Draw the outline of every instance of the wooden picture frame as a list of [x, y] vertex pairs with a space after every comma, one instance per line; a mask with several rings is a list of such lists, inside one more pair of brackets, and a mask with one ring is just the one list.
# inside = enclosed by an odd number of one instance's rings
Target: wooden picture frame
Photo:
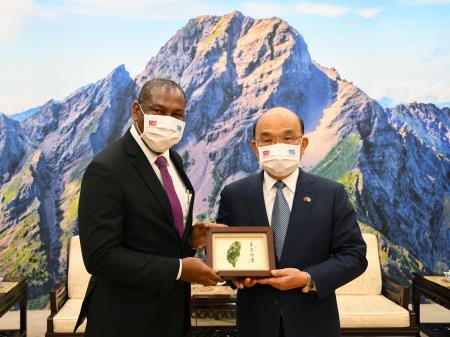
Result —
[[275, 259], [272, 228], [267, 226], [237, 226], [235, 227], [226, 227], [210, 228], [207, 232], [207, 261], [209, 266], [217, 271], [220, 276], [227, 279], [233, 279], [247, 277], [258, 278], [271, 277], [271, 270], [275, 269]]

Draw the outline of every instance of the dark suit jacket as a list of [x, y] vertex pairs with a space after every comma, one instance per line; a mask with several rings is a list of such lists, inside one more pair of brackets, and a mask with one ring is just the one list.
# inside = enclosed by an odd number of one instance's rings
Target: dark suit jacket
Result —
[[88, 319], [86, 337], [130, 337], [178, 337], [186, 335], [190, 327], [190, 284], [175, 280], [179, 267], [179, 258], [193, 255], [190, 240], [192, 224], [193, 188], [183, 169], [180, 156], [174, 151], [170, 149], [170, 156], [184, 183], [192, 194], [188, 218], [183, 239], [180, 238], [176, 230], [167, 196], [163, 187], [143, 152], [128, 130], [120, 140], [108, 147], [93, 160], [87, 168], [82, 180], [79, 207], [79, 228], [81, 245], [84, 262], [88, 272], [93, 275], [90, 282], [80, 315], [79, 324], [86, 315]]
[[[340, 326], [335, 294], [334, 290], [363, 273], [367, 266], [366, 253], [366, 246], [357, 223], [354, 210], [342, 185], [326, 179], [300, 171], [281, 260], [276, 262], [278, 268], [292, 267], [309, 272], [317, 288], [317, 292], [302, 293], [300, 289], [281, 291], [267, 285], [258, 285], [238, 291], [237, 306], [237, 324], [239, 337], [278, 337], [279, 326], [281, 317], [286, 337], [340, 337]], [[222, 192], [217, 221], [231, 226], [269, 226], [263, 195], [263, 172], [227, 185]], [[304, 197], [309, 197], [311, 201], [306, 201]]]

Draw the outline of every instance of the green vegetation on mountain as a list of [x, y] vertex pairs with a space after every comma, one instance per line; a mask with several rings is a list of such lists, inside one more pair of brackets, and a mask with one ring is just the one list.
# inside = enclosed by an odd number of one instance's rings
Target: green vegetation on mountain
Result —
[[338, 142], [334, 147], [314, 168], [311, 172], [314, 174], [328, 178], [337, 181], [356, 166], [358, 153], [361, 147], [361, 141], [357, 133], [352, 133]]
[[0, 235], [0, 241], [5, 245], [1, 248], [0, 261], [0, 273], [4, 275], [6, 272], [8, 276], [25, 275], [28, 279], [28, 284], [33, 285], [44, 285], [49, 279], [46, 256], [40, 236], [38, 222], [39, 224], [39, 216], [37, 211], [32, 211], [21, 219], [18, 224], [3, 231]]

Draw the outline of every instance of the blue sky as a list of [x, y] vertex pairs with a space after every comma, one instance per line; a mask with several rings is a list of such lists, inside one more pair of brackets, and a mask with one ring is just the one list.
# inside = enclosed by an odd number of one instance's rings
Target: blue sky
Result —
[[124, 64], [133, 77], [143, 69], [148, 61], [171, 36], [191, 18], [200, 15], [222, 15], [235, 10], [255, 18], [278, 16], [287, 21], [303, 35], [313, 59], [323, 65], [336, 68], [344, 78], [353, 82], [374, 98], [388, 97], [395, 102], [417, 101], [439, 103], [450, 102], [450, 0], [336, 1], [270, 1], [132, 0], [15, 0], [0, 2], [0, 112], [11, 114], [42, 104], [52, 98], [61, 99], [81, 86], [99, 80], [120, 64]]

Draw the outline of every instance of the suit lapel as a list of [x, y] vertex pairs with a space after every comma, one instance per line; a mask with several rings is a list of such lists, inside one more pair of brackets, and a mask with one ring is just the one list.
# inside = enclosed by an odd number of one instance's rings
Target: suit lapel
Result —
[[[176, 231], [171, 210], [169, 201], [166, 193], [162, 185], [148, 160], [134, 139], [129, 130], [128, 130], [124, 137], [127, 151], [132, 158], [132, 163], [147, 186], [154, 195], [167, 217], [168, 222], [171, 226]], [[176, 237], [179, 237], [178, 232]]]
[[315, 198], [314, 178], [300, 169], [300, 173], [297, 182], [290, 219], [287, 231], [281, 259], [281, 263], [284, 265], [287, 261], [294, 251], [301, 232], [305, 226], [310, 211], [314, 202]]
[[192, 219], [194, 200], [195, 195], [193, 187], [185, 171], [181, 161], [179, 159], [175, 154], [174, 150], [170, 149], [169, 153], [172, 161], [183, 182], [187, 189], [190, 195], [189, 206], [185, 230], [183, 234], [183, 243], [190, 235], [192, 224]]
[[263, 171], [254, 176], [252, 181], [249, 182], [246, 192], [245, 196], [246, 204], [249, 210], [249, 213], [251, 217], [253, 226], [269, 226], [269, 222], [267, 216], [263, 192]]

